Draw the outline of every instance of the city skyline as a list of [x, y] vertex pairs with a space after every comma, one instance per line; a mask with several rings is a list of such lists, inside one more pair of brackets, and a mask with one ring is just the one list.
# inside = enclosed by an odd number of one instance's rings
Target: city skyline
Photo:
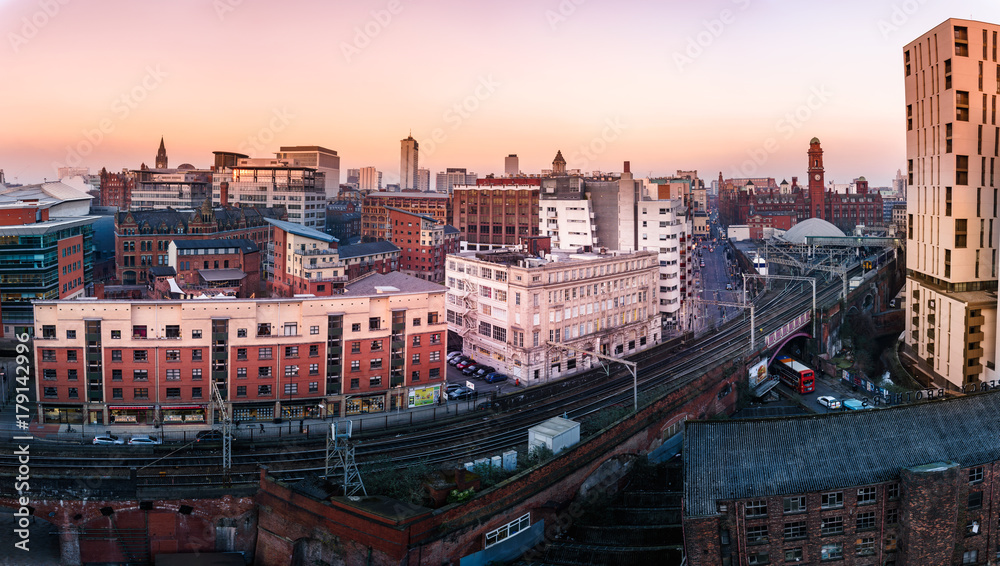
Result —
[[[919, 2], [847, 2], [832, 6], [729, 0], [705, 4], [628, 2], [609, 5], [572, 1], [470, 6], [453, 2], [417, 5], [396, 1], [337, 6], [305, 1], [282, 11], [244, 1], [180, 2], [165, 6], [116, 2], [87, 6], [53, 0], [49, 3], [1, 2], [0, 17], [9, 24], [0, 60], [10, 92], [0, 103], [0, 114], [10, 134], [0, 139], [0, 163], [8, 182], [30, 183], [55, 178], [57, 164], [116, 170], [152, 164], [161, 135], [172, 163], [209, 167], [212, 151], [240, 151], [254, 157], [272, 157], [281, 145], [319, 145], [338, 151], [345, 169], [372, 166], [386, 173], [385, 184], [398, 182], [397, 144], [411, 129], [420, 146], [420, 165], [436, 172], [452, 166], [502, 176], [505, 156], [516, 153], [526, 174], [549, 168], [557, 150], [563, 151], [569, 169], [619, 171], [627, 159], [638, 176], [668, 174], [678, 169], [697, 169], [703, 178], [753, 176], [804, 179], [803, 157], [812, 136], [824, 141], [828, 182], [846, 183], [863, 174], [875, 186], [886, 186], [905, 161], [901, 47], [949, 17], [987, 21], [1000, 20], [1000, 8], [982, 0], [938, 5]], [[155, 26], [125, 25], [133, 21], [158, 22]]]

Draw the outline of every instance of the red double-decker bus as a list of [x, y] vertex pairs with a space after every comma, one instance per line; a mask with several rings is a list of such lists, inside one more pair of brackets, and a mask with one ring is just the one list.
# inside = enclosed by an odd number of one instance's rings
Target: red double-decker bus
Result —
[[815, 391], [815, 378], [814, 371], [803, 364], [789, 357], [785, 357], [777, 360], [773, 367], [782, 382], [793, 388], [793, 390], [800, 394], [810, 393]]

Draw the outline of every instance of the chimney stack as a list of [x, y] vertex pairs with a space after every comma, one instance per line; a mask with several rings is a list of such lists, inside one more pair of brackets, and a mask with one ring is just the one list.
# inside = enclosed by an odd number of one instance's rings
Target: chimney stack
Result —
[[228, 206], [228, 195], [229, 183], [224, 181], [220, 183], [220, 206], [224, 207]]
[[623, 172], [626, 173], [630, 173], [630, 162], [628, 161], [624, 161], [624, 167]]

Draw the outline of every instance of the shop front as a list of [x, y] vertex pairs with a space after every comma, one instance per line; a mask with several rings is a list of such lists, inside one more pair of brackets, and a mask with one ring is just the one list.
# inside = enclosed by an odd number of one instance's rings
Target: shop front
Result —
[[[243, 422], [266, 421], [272, 421], [274, 418], [274, 403], [266, 403], [268, 404], [250, 405], [241, 405], [237, 407], [233, 407], [233, 420]], [[216, 416], [216, 422], [221, 422], [218, 416]]]
[[188, 405], [186, 406], [161, 406], [162, 423], [165, 425], [172, 424], [202, 424], [206, 423], [207, 413], [206, 407], [195, 405]]
[[410, 408], [436, 404], [440, 396], [440, 385], [435, 385], [421, 388], [413, 388], [409, 389], [408, 404]]
[[293, 404], [289, 403], [282, 403], [281, 408], [281, 418], [286, 419], [321, 418], [322, 412], [319, 399], [318, 401], [297, 402]]
[[104, 424], [104, 413], [103, 409], [88, 409], [88, 424]]
[[155, 424], [155, 409], [151, 406], [109, 406], [109, 424]]
[[377, 413], [385, 411], [385, 395], [381, 395], [364, 397], [355, 397], [346, 400], [345, 407], [345, 411], [346, 415], [352, 415], [368, 413]]
[[83, 424], [83, 407], [79, 406], [63, 406], [53, 405], [55, 406], [46, 405], [43, 409], [43, 422], [46, 424]]

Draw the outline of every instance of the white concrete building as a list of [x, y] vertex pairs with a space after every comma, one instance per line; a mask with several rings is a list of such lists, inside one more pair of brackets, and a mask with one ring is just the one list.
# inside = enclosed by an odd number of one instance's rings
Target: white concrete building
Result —
[[659, 267], [657, 297], [658, 308], [663, 315], [663, 322], [669, 325], [681, 323], [681, 310], [688, 296], [693, 296], [693, 271], [691, 227], [691, 220], [681, 198], [667, 200], [643, 201], [639, 203], [639, 249], [656, 252]]
[[656, 252], [592, 254], [574, 254], [556, 251], [542, 259], [504, 250], [470, 252], [448, 256], [446, 270], [448, 328], [462, 336], [464, 353], [524, 383], [535, 383], [563, 377], [587, 369], [598, 363], [592, 357], [558, 347], [563, 344], [612, 356], [628, 355], [658, 343], [662, 339], [661, 318], [657, 303], [658, 264]]
[[578, 200], [540, 200], [540, 214], [539, 231], [540, 235], [551, 237], [551, 244], [553, 249], [588, 249], [599, 247], [595, 222], [595, 215], [592, 209], [590, 200], [586, 199]]
[[331, 150], [320, 146], [281, 146], [275, 158], [291, 161], [300, 166], [310, 167], [323, 174], [323, 184], [326, 200], [336, 200], [339, 192], [340, 180], [340, 158], [335, 150]]
[[222, 183], [226, 183], [229, 203], [240, 206], [282, 206], [286, 207], [289, 222], [321, 230], [325, 228], [326, 195], [322, 178], [323, 174], [310, 167], [300, 166], [289, 160], [248, 158], [239, 159], [235, 168], [226, 168], [213, 174], [213, 202], [221, 202]]

